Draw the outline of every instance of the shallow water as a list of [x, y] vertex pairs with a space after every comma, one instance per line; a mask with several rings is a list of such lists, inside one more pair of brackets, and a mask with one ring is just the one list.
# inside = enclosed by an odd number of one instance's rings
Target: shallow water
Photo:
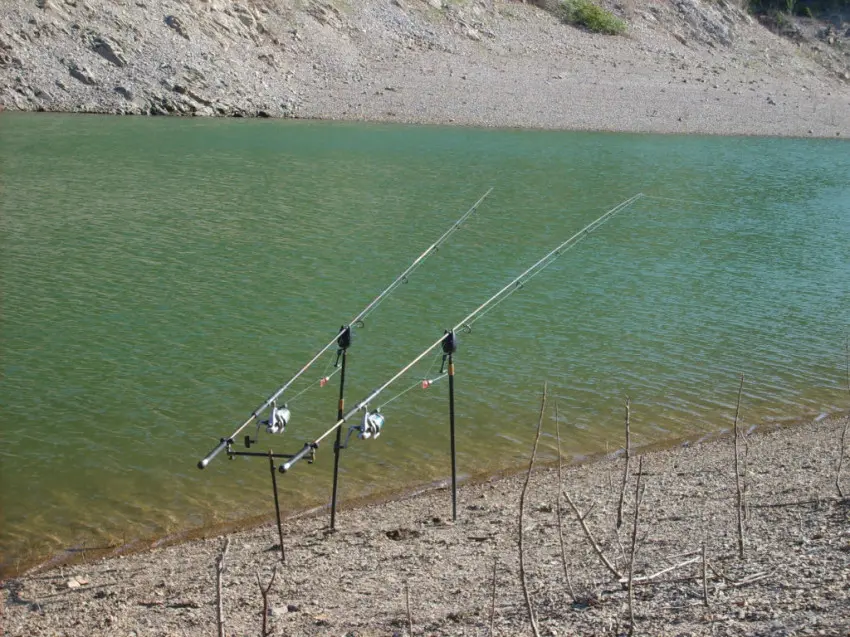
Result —
[[[740, 372], [746, 373], [742, 417], [749, 426], [848, 408], [844, 345], [850, 322], [850, 146], [841, 141], [622, 135], [264, 121], [222, 121], [3, 114], [0, 118], [2, 265], [2, 560], [6, 565], [74, 547], [104, 545], [272, 511], [267, 461], [219, 458], [202, 473], [194, 465], [324, 344], [491, 186], [495, 189], [468, 224], [369, 317], [350, 350], [346, 396], [351, 407], [522, 270], [590, 221], [638, 191], [651, 195], [618, 216], [462, 334], [457, 360], [458, 468], [463, 475], [513, 466], [528, 457], [543, 380], [557, 399], [566, 455], [577, 457], [620, 445], [624, 395], [630, 395], [636, 445], [730, 427]], [[425, 391], [417, 387], [385, 407], [386, 431], [377, 441], [355, 442], [342, 458], [342, 499], [445, 477], [449, 474], [447, 385], [444, 379]], [[293, 453], [336, 420], [337, 378], [292, 400], [293, 420], [284, 437], [261, 436], [259, 449]], [[303, 464], [279, 480], [285, 510], [328, 502], [332, 453], [328, 443], [313, 466]], [[432, 357], [382, 394], [375, 407], [436, 372], [441, 361]], [[325, 375], [334, 361], [332, 351], [293, 388], [292, 396]], [[555, 454], [554, 435], [546, 433], [544, 454]]]

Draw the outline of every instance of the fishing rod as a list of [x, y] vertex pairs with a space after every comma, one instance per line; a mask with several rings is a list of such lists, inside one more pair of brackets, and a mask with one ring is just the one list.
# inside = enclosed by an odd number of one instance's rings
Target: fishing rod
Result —
[[284, 430], [291, 417], [289, 409], [285, 405], [279, 409], [276, 403], [278, 398], [325, 353], [336, 344], [338, 348], [338, 361], [350, 345], [353, 326], [361, 326], [364, 319], [372, 311], [390, 294], [398, 287], [408, 281], [408, 276], [414, 272], [428, 257], [437, 252], [439, 248], [476, 210], [494, 188], [489, 188], [475, 203], [472, 207], [451, 225], [449, 229], [445, 232], [420, 255], [359, 313], [346, 324], [342, 326], [336, 336], [316, 354], [283, 385], [258, 407], [251, 414], [229, 437], [220, 439], [219, 444], [202, 459], [198, 463], [198, 468], [203, 469], [224, 449], [232, 445], [234, 440], [248, 425], [257, 420], [265, 409], [271, 407], [268, 420], [258, 424], [266, 424], [269, 433], [278, 433]]
[[[548, 253], [512, 280], [439, 338], [383, 384], [358, 403], [348, 412], [340, 416], [333, 425], [312, 442], [307, 442], [302, 449], [279, 466], [279, 472], [286, 473], [298, 462], [308, 456], [312, 459], [321, 442], [359, 412], [366, 409], [361, 424], [350, 427], [349, 438], [353, 430], [358, 432], [361, 439], [378, 438], [384, 425], [384, 417], [378, 410], [370, 412], [368, 408], [369, 403], [439, 346], [443, 346], [444, 360], [456, 350], [456, 339], [455, 334], [458, 330], [471, 331], [471, 325], [478, 320], [546, 268], [563, 253], [573, 248], [617, 214], [643, 197], [643, 193], [639, 193], [625, 200], [580, 230]], [[449, 373], [451, 378], [451, 367]]]

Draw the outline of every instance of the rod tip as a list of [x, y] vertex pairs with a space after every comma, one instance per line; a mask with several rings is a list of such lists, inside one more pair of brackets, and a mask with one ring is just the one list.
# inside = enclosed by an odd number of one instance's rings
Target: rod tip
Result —
[[198, 470], [199, 469], [203, 469], [207, 466], [207, 462], [206, 460], [202, 460], [197, 463]]

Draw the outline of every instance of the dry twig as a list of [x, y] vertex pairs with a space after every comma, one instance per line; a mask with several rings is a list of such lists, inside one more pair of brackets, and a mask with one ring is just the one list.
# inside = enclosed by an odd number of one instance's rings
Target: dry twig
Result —
[[267, 628], [267, 622], [269, 610], [268, 600], [268, 596], [276, 578], [277, 566], [275, 564], [271, 578], [268, 584], [265, 588], [262, 585], [258, 571], [255, 573], [258, 586], [259, 587], [263, 602], [262, 637], [265, 637], [269, 634]]
[[563, 488], [562, 469], [562, 461], [561, 442], [559, 429], [558, 412], [558, 405], [556, 399], [555, 406], [555, 423], [558, 452], [558, 483], [559, 485], [556, 506], [558, 530], [562, 565], [570, 596], [573, 602], [576, 602], [576, 597], [568, 570], [563, 536], [562, 523], [561, 498], [561, 493]]
[[636, 547], [640, 507], [643, 495], [640, 488], [641, 487], [642, 467], [643, 456], [640, 456], [635, 495], [635, 506], [631, 545], [628, 583], [629, 633], [630, 636], [634, 634], [635, 629], [634, 608], [634, 597], [633, 576], [635, 559], [637, 546]]
[[491, 604], [490, 614], [489, 633], [490, 637], [494, 637], [494, 624], [495, 612], [496, 590], [496, 584], [497, 580], [496, 578], [498, 557], [494, 558], [493, 569], [492, 587]]
[[630, 461], [630, 397], [627, 395], [625, 405], [625, 463], [617, 511], [617, 517], [616, 528], [619, 529], [622, 524], [622, 516], [625, 490], [627, 485]]
[[588, 540], [591, 544], [594, 550], [606, 568], [619, 580], [623, 578], [623, 576], [605, 555], [585, 522], [586, 515], [582, 516], [580, 512], [571, 498], [568, 492], [564, 489], [563, 494], [578, 520]]
[[521, 582], [531, 626], [535, 637], [539, 637], [539, 631], [533, 609], [527, 584], [524, 563], [523, 538], [523, 524], [525, 499], [534, 463], [542, 426], [544, 412], [547, 393], [547, 385], [544, 381], [543, 393], [541, 399], [541, 404], [537, 430], [526, 478], [521, 492], [520, 501], [519, 524], [518, 532], [519, 556], [519, 567]]
[[409, 584], [406, 580], [405, 585], [405, 595], [406, 609], [408, 625], [408, 631], [409, 635], [413, 636], [413, 626], [409, 595]]
[[703, 599], [704, 605], [708, 608], [710, 604], [708, 596], [707, 571], [707, 566], [705, 544], [703, 541], [701, 550], [702, 556], [702, 573], [703, 595]]
[[740, 481], [738, 444], [739, 436], [739, 429], [738, 425], [739, 419], [741, 398], [744, 380], [744, 374], [742, 373], [740, 379], [740, 383], [736, 409], [734, 423], [734, 448], [735, 460], [734, 464], [737, 498], [736, 502], [738, 526], [738, 539], [739, 555], [740, 559], [744, 559], [744, 539], [743, 516], [743, 501], [742, 490]]
[[216, 589], [217, 628], [218, 637], [225, 637], [224, 624], [225, 623], [222, 599], [222, 577], [225, 569], [224, 562], [229, 548], [230, 542], [230, 538], [225, 538], [222, 550], [216, 562], [216, 578], [217, 582]]
[[[835, 484], [839, 497], [843, 499], [844, 495], [841, 485], [841, 477], [847, 434], [850, 427], [850, 419], [848, 419], [843, 428], [841, 439], [839, 454], [839, 458], [836, 473]], [[845, 339], [846, 367], [847, 385], [848, 395], [850, 395], [850, 337]]]

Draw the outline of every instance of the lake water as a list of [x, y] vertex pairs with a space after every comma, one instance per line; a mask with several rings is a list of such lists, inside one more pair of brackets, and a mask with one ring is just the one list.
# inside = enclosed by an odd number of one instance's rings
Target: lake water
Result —
[[[543, 381], [557, 397], [565, 455], [576, 458], [620, 446], [624, 395], [631, 395], [635, 445], [718, 432], [732, 424], [739, 373], [746, 373], [742, 411], [747, 426], [809, 417], [848, 408], [844, 344], [850, 325], [850, 145], [843, 141], [629, 135], [294, 122], [23, 115], [0, 115], [0, 228], [2, 232], [2, 446], [2, 563], [7, 567], [81, 547], [112, 545], [273, 511], [266, 460], [219, 457], [203, 472], [195, 464], [286, 380], [490, 187], [494, 189], [477, 214], [369, 317], [350, 350], [346, 397], [351, 407], [512, 278], [584, 225], [638, 191], [650, 195], [619, 215], [462, 334], [456, 358], [458, 462], [461, 475], [495, 471], [528, 461]], [[450, 470], [446, 380], [426, 390], [417, 387], [384, 408], [387, 424], [378, 441], [355, 441], [342, 457], [342, 500], [446, 478]], [[338, 380], [315, 386], [333, 363], [333, 350], [293, 387], [293, 419], [282, 437], [261, 436], [258, 449], [292, 453], [335, 422]], [[313, 465], [302, 464], [279, 480], [285, 511], [328, 503], [333, 445], [326, 444]], [[379, 405], [440, 368], [435, 354], [380, 396]], [[543, 457], [556, 457], [551, 423], [544, 439]]]

